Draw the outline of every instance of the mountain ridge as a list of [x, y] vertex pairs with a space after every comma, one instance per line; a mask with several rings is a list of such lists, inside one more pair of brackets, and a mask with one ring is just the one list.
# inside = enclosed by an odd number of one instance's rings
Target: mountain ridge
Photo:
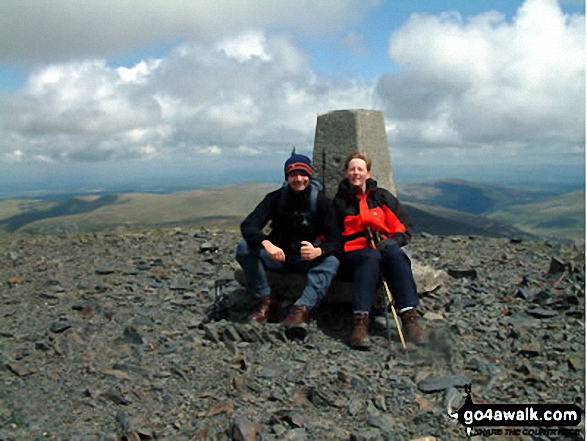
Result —
[[[164, 194], [130, 193], [95, 196], [78, 196], [56, 201], [16, 200], [0, 201], [0, 229], [9, 232], [33, 234], [56, 234], [75, 231], [92, 233], [103, 230], [190, 225], [212, 225], [236, 227], [269, 191], [279, 188], [280, 183], [249, 183], [240, 185], [201, 189]], [[563, 240], [584, 238], [584, 190], [548, 198], [544, 192], [487, 185], [460, 180], [445, 180], [398, 186], [399, 197], [411, 216], [417, 232], [444, 235], [475, 235], [497, 237], [559, 238]], [[532, 210], [542, 210], [544, 214], [538, 225], [530, 216]], [[479, 202], [479, 194], [482, 202], [474, 207], [466, 205]]]

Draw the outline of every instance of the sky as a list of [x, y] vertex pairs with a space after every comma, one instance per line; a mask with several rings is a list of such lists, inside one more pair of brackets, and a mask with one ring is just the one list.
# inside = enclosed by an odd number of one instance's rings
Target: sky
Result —
[[295, 145], [296, 151], [311, 156], [317, 116], [332, 110], [361, 108], [382, 110], [396, 181], [427, 181], [451, 177], [505, 184], [526, 181], [584, 186], [585, 160], [585, 5], [583, 0], [411, 0], [247, 0], [43, 0], [1, 0], [0, 9], [0, 197], [21, 192], [126, 187], [138, 190], [173, 186], [202, 187], [251, 181], [281, 181], [283, 165]]

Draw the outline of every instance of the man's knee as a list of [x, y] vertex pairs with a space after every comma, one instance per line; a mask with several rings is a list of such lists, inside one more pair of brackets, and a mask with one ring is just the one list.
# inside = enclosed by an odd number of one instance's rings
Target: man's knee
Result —
[[340, 263], [340, 262], [336, 257], [332, 256], [326, 256], [321, 264], [322, 265], [324, 269], [330, 273], [335, 274], [338, 270]]
[[237, 259], [242, 256], [246, 255], [249, 253], [249, 249], [248, 245], [244, 239], [243, 239], [237, 244], [236, 253], [236, 257]]
[[252, 257], [260, 257], [258, 252], [253, 248], [250, 247], [246, 241], [243, 239], [237, 244], [236, 253], [236, 258], [237, 262], [242, 263], [243, 260], [247, 260]]

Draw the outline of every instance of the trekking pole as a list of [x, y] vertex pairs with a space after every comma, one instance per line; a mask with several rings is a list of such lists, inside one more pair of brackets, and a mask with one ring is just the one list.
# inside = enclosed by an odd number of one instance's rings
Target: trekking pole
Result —
[[325, 151], [326, 149], [324, 148], [322, 152], [322, 181], [324, 193], [326, 193], [326, 162], [325, 155], [326, 157]]
[[[407, 347], [394, 305], [393, 298], [391, 295], [388, 285], [384, 277], [382, 278], [383, 283], [386, 294], [386, 301], [385, 310], [386, 322], [388, 334], [388, 343], [391, 350], [391, 329], [389, 321], [389, 309], [391, 309], [401, 342], [404, 350], [407, 350]], [[366, 228], [367, 236], [368, 234], [367, 240], [370, 244], [372, 248], [377, 249], [379, 241], [373, 234], [371, 229], [368, 225]]]

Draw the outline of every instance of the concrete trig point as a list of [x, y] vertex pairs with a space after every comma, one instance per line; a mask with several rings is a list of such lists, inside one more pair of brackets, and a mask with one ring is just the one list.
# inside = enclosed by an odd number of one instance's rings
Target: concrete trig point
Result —
[[378, 182], [378, 186], [387, 189], [393, 194], [397, 194], [392, 172], [392, 166], [388, 146], [384, 117], [382, 112], [377, 110], [355, 109], [331, 111], [318, 116], [317, 121], [313, 153], [313, 164], [317, 175], [324, 183], [326, 195], [332, 199], [335, 195], [339, 184], [343, 177], [343, 170], [346, 157], [353, 151], [360, 150], [367, 152], [371, 156], [373, 163], [371, 171], [373, 179]]

